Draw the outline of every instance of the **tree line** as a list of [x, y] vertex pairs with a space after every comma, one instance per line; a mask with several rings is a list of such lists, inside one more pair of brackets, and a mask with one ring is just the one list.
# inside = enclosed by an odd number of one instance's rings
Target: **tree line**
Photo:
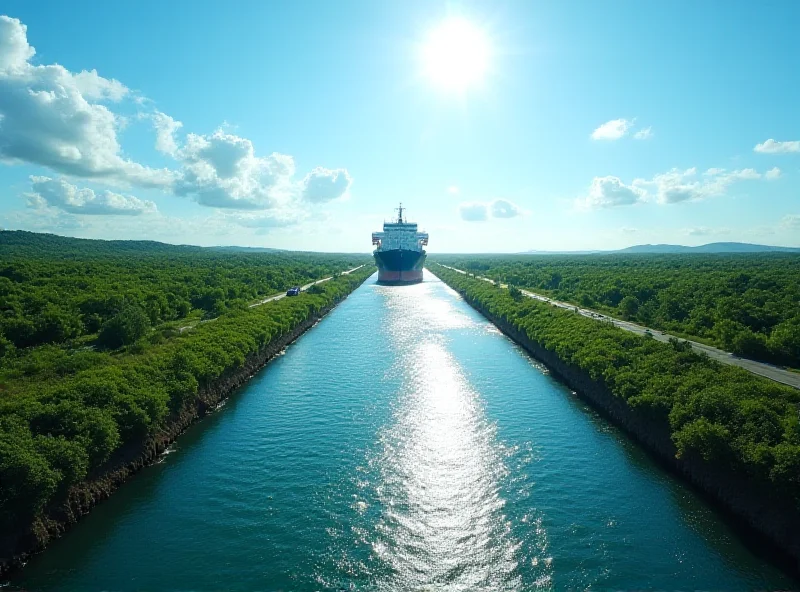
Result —
[[146, 327], [193, 316], [213, 318], [265, 296], [351, 268], [368, 261], [365, 255], [332, 255], [313, 253], [272, 252], [266, 253], [228, 252], [196, 247], [182, 247], [139, 241], [94, 241], [23, 232], [0, 232], [0, 356], [11, 349], [68, 342], [91, 336], [95, 345], [114, 348], [136, 341]]
[[490, 256], [459, 255], [432, 257], [435, 261], [548, 295], [556, 299], [595, 309], [657, 329], [707, 342], [744, 357], [800, 368], [800, 255], [785, 253], [733, 254], [540, 256], [522, 255]]
[[674, 339], [667, 343], [619, 329], [608, 323], [602, 323], [463, 274], [437, 267], [435, 271], [440, 278], [493, 315], [504, 320], [568, 364], [581, 369], [642, 416], [668, 426], [679, 457], [693, 456], [723, 466], [728, 470], [747, 475], [800, 501], [800, 391], [754, 375], [740, 368], [721, 364], [693, 350], [690, 344]]
[[[71, 486], [106, 471], [113, 454], [124, 446], [139, 444], [160, 428], [202, 389], [227, 372], [241, 367], [249, 357], [357, 287], [374, 269], [371, 265], [345, 276], [340, 271], [369, 261], [366, 255], [333, 255], [306, 253], [231, 253], [153, 244], [118, 244], [45, 237], [45, 242], [62, 246], [57, 250], [43, 248], [40, 235], [7, 238], [0, 232], [0, 287], [0, 311], [6, 344], [0, 358], [0, 532], [15, 532], [30, 526], [45, 509], [63, 501]], [[245, 305], [255, 298], [333, 273], [337, 277], [293, 298], [286, 298], [255, 307]], [[182, 332], [173, 320], [192, 316], [196, 320], [214, 314], [214, 322], [199, 322]], [[21, 339], [18, 329], [24, 322], [33, 327], [36, 338]], [[213, 306], [203, 298], [209, 288], [214, 291]]]

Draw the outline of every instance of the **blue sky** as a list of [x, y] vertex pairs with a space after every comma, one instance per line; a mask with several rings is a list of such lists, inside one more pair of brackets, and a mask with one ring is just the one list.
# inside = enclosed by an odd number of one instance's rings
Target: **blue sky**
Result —
[[734, 240], [800, 247], [800, 47], [796, 44], [800, 3], [690, 2], [285, 2], [36, 2], [5, 0], [0, 21], [0, 226], [95, 238], [138, 238], [205, 245], [230, 244], [330, 251], [369, 251], [370, 237], [400, 200], [430, 236], [430, 252], [606, 249], [657, 242], [692, 244]]

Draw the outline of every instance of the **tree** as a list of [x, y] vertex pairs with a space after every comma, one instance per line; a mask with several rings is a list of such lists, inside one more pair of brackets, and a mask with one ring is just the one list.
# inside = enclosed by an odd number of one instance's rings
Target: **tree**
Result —
[[769, 349], [774, 355], [786, 363], [792, 363], [796, 364], [800, 357], [800, 317], [796, 317], [776, 325], [773, 329], [768, 342]]
[[620, 302], [618, 307], [622, 314], [625, 319], [631, 319], [635, 317], [639, 307], [639, 301], [635, 297], [631, 296], [625, 296]]
[[681, 458], [694, 452], [705, 460], [717, 460], [723, 458], [728, 452], [729, 431], [723, 426], [701, 417], [687, 424], [673, 435], [677, 450], [677, 456]]
[[11, 355], [15, 348], [13, 344], [0, 333], [0, 360], [7, 355]]
[[75, 337], [81, 333], [82, 325], [78, 316], [67, 312], [52, 304], [48, 304], [45, 308], [38, 316], [35, 321], [35, 338], [38, 343], [58, 343], [71, 338]]
[[115, 349], [133, 343], [140, 338], [145, 335], [149, 327], [149, 319], [145, 312], [139, 307], [135, 305], [128, 305], [121, 311], [104, 324], [98, 337], [98, 343], [103, 346], [108, 348]]
[[764, 335], [755, 333], [744, 327], [734, 338], [732, 344], [732, 352], [738, 355], [758, 359], [765, 357], [767, 350], [767, 342]]

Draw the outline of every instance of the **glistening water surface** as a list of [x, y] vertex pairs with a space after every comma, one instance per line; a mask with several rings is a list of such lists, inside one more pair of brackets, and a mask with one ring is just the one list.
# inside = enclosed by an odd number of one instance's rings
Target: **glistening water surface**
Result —
[[794, 584], [775, 568], [750, 553], [713, 511], [691, 491], [671, 477], [433, 276], [426, 273], [426, 282], [410, 287], [382, 287], [371, 279], [237, 393], [221, 411], [190, 429], [161, 463], [142, 472], [45, 553], [31, 561], [14, 583], [32, 590], [391, 590], [514, 591], [545, 589], [694, 589], [739, 590], [789, 588]]

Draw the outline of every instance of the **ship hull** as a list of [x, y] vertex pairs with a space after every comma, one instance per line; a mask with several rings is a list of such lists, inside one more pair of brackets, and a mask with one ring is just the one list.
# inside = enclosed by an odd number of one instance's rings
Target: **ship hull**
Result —
[[422, 281], [424, 263], [426, 258], [426, 251], [416, 251], [400, 249], [395, 250], [379, 251], [374, 252], [375, 261], [378, 268], [378, 283], [390, 285], [401, 285], [418, 283]]

